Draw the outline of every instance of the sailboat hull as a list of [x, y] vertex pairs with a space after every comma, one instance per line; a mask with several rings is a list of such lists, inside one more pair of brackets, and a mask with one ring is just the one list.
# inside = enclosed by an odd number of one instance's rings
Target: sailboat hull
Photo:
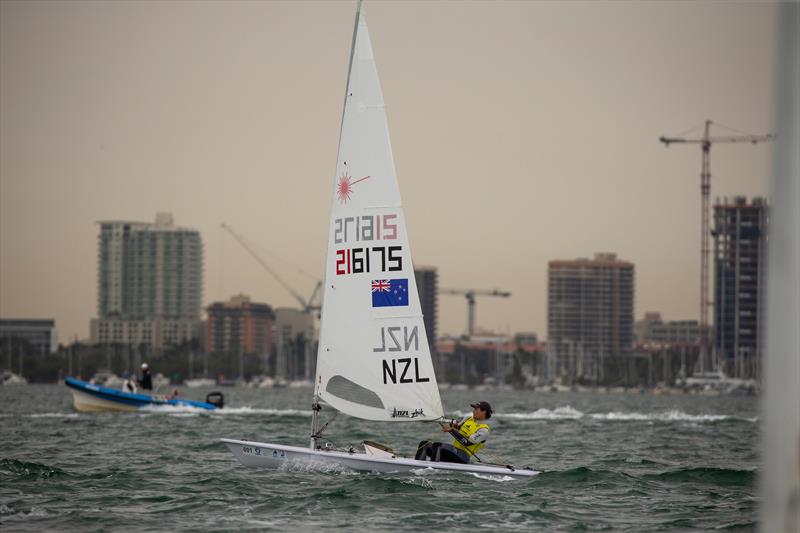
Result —
[[517, 479], [526, 479], [540, 473], [529, 468], [521, 469], [508, 467], [473, 464], [446, 463], [423, 461], [399, 457], [381, 457], [355, 451], [351, 452], [320, 450], [284, 445], [232, 439], [220, 439], [244, 466], [254, 468], [280, 468], [288, 464], [316, 466], [320, 468], [335, 466], [361, 472], [391, 473], [427, 469], [498, 476], [506, 476]]

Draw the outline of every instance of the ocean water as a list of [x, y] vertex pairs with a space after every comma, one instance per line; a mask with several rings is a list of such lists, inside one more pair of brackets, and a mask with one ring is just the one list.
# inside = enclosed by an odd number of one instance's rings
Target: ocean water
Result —
[[[6, 532], [50, 531], [90, 532], [357, 531], [457, 531], [467, 526], [506, 531], [755, 531], [757, 510], [758, 406], [757, 398], [513, 391], [442, 391], [445, 410], [454, 417], [467, 411], [471, 401], [487, 399], [495, 408], [492, 437], [483, 456], [542, 471], [530, 480], [425, 471], [401, 474], [362, 474], [334, 469], [255, 470], [242, 467], [217, 439], [227, 437], [305, 446], [310, 426], [310, 388], [267, 389], [225, 388], [226, 409], [213, 413], [179, 409], [126, 413], [80, 414], [72, 408], [71, 395], [64, 385], [0, 386], [0, 530]], [[336, 446], [358, 445], [364, 439], [376, 440], [411, 454], [421, 439], [439, 439], [442, 435], [435, 423], [380, 424], [338, 415], [325, 433]], [[211, 389], [182, 389], [184, 396], [200, 399]]]

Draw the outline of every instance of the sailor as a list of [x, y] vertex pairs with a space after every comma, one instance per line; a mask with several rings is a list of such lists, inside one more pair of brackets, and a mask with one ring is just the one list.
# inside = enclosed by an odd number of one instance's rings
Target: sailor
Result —
[[421, 441], [415, 459], [459, 463], [480, 462], [477, 452], [483, 448], [490, 432], [489, 425], [482, 421], [490, 418], [493, 411], [489, 403], [484, 400], [470, 405], [473, 409], [472, 415], [465, 416], [458, 422], [447, 423], [442, 425], [442, 431], [449, 433], [454, 437], [451, 444], [437, 442]]
[[142, 363], [141, 367], [141, 378], [139, 381], [139, 386], [144, 390], [152, 390], [152, 379], [149, 367], [147, 363]]

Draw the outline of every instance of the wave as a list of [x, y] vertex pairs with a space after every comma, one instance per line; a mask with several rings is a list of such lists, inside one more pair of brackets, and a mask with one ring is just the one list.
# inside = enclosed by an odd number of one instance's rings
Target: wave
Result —
[[25, 414], [19, 413], [9, 413], [0, 415], [0, 418], [32, 418], [36, 419], [43, 418], [77, 418], [80, 416], [79, 413], [71, 412], [65, 413], [53, 412], [51, 413], [29, 413]]
[[182, 405], [178, 406], [168, 405], [160, 405], [158, 406], [149, 406], [141, 408], [138, 412], [165, 414], [181, 416], [191, 416], [200, 414], [212, 416], [219, 416], [265, 414], [273, 416], [283, 416], [290, 417], [294, 416], [311, 417], [312, 413], [310, 410], [289, 409], [257, 408], [247, 406], [237, 407], [225, 407], [221, 409], [209, 410], [196, 407]]
[[54, 467], [39, 463], [22, 461], [14, 459], [4, 458], [0, 460], [0, 478], [7, 481], [18, 480], [47, 479], [68, 476], [66, 472]]
[[541, 408], [533, 412], [527, 413], [506, 413], [494, 415], [493, 416], [500, 419], [506, 418], [509, 419], [534, 420], [551, 420], [574, 419], [579, 419], [585, 416], [584, 413], [569, 406], [556, 408], [552, 410], [545, 408]]
[[[274, 416], [297, 417], [312, 417], [311, 410], [262, 408], [256, 408], [247, 406], [239, 407], [228, 407], [211, 411], [203, 408], [188, 406], [156, 405], [154, 406], [146, 406], [132, 412], [120, 412], [116, 414], [166, 414], [176, 416], [191, 416], [200, 415], [221, 416], [263, 414]], [[8, 418], [19, 417], [39, 419], [50, 418], [78, 418], [82, 416], [91, 416], [91, 413], [62, 412], [50, 412], [48, 413], [13, 414], [0, 414], [0, 418]]]
[[226, 407], [220, 410], [216, 410], [211, 413], [214, 415], [231, 415], [242, 414], [246, 415], [253, 414], [266, 414], [276, 416], [285, 416], [312, 417], [312, 410], [288, 409], [262, 408], [256, 408], [245, 406], [233, 408]]
[[754, 484], [757, 471], [754, 469], [736, 469], [709, 467], [690, 467], [654, 474], [650, 474], [643, 476], [646, 479], [671, 482], [685, 482], [706, 483], [718, 485], [750, 485]]
[[534, 478], [538, 483], [551, 484], [572, 483], [620, 483], [628, 485], [635, 479], [668, 483], [689, 483], [734, 486], [751, 486], [755, 484], [757, 469], [745, 469], [706, 467], [687, 467], [655, 473], [641, 475], [631, 472], [590, 468], [586, 466], [579, 466], [574, 468], [559, 471], [555, 470], [544, 472]]
[[584, 466], [581, 466], [561, 471], [547, 471], [543, 472], [534, 478], [537, 482], [547, 484], [566, 482], [571, 484], [576, 483], [607, 483], [617, 481], [627, 483], [633, 477], [628, 474], [612, 470], [594, 469]]
[[472, 476], [479, 479], [497, 482], [501, 482], [516, 481], [516, 479], [510, 476], [504, 475], [500, 475], [484, 474], [473, 472], [469, 472]]
[[714, 422], [728, 420], [735, 420], [751, 422], [756, 422], [758, 417], [750, 418], [728, 415], [703, 414], [697, 415], [690, 414], [677, 410], [664, 411], [664, 412], [648, 414], [638, 413], [613, 412], [601, 414], [593, 414], [589, 415], [591, 418], [601, 420], [619, 420], [623, 421], [630, 420], [680, 421], [701, 422]]
[[[615, 411], [600, 413], [586, 413], [569, 406], [552, 409], [542, 408], [532, 412], [516, 412], [495, 414], [492, 418], [511, 420], [579, 420], [583, 419], [616, 422], [679, 422], [710, 423], [728, 421], [755, 423], [759, 421], [759, 417], [744, 417], [733, 415], [709, 414], [690, 414], [676, 409], [650, 413]], [[311, 410], [291, 409], [261, 408], [247, 406], [237, 407], [228, 407], [211, 411], [199, 407], [163, 405], [144, 407], [135, 412], [149, 414], [166, 414], [176, 416], [189, 416], [206, 415], [210, 416], [265, 415], [276, 417], [299, 417], [310, 418], [312, 414]], [[22, 415], [23, 417], [38, 418], [79, 418], [81, 414], [72, 412], [68, 413], [37, 413]], [[455, 415], [460, 418], [467, 413], [456, 411]]]
[[586, 419], [606, 421], [640, 421], [673, 422], [677, 421], [686, 422], [715, 422], [731, 420], [754, 423], [758, 421], [758, 417], [743, 417], [732, 415], [704, 414], [691, 414], [676, 410], [672, 410], [650, 413], [629, 412], [615, 411], [604, 413], [585, 413], [569, 406], [552, 409], [542, 408], [533, 412], [511, 413], [505, 413], [493, 415], [499, 419], [524, 420], [569, 420]]

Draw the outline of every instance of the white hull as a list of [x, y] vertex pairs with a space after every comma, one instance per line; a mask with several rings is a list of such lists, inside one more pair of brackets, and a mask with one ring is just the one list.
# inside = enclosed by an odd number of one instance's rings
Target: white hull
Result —
[[73, 389], [71, 389], [75, 409], [80, 412], [122, 411], [129, 412], [138, 410], [138, 406], [125, 404], [107, 400]]
[[320, 450], [275, 444], [229, 439], [221, 439], [244, 466], [251, 467], [278, 468], [290, 463], [321, 466], [336, 465], [357, 471], [390, 473], [426, 469], [500, 476], [507, 476], [518, 479], [528, 478], [540, 473], [531, 469], [513, 469], [509, 467], [422, 461], [399, 457], [380, 457], [360, 452], [347, 452]]

